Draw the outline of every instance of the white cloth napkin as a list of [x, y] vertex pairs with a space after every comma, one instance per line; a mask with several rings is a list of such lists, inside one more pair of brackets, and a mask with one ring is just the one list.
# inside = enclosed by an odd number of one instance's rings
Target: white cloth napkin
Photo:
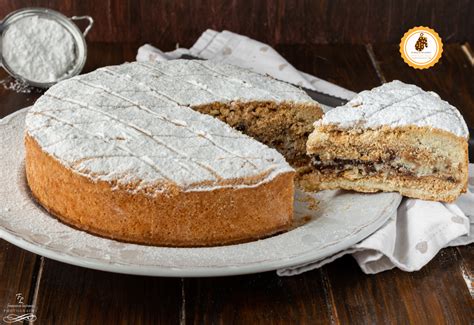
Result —
[[[325, 259], [278, 270], [278, 275], [287, 276], [299, 274], [322, 266], [346, 254], [352, 254], [365, 274], [373, 274], [397, 267], [405, 271], [414, 271], [424, 267], [443, 247], [458, 245], [466, 245], [474, 242], [474, 235], [469, 233], [470, 225], [474, 223], [474, 164], [469, 165], [469, 188], [467, 193], [462, 195], [455, 204], [449, 204], [405, 198], [388, 222], [373, 234], [352, 247]], [[170, 52], [163, 52], [153, 46], [146, 44], [139, 48], [136, 59], [140, 61], [159, 61], [175, 59], [184, 54], [196, 56], [205, 59], [228, 63], [248, 68], [260, 73], [268, 74], [278, 79], [345, 99], [351, 99], [355, 93], [326, 81], [297, 70], [270, 46], [247, 37], [227, 31], [219, 32], [207, 29], [190, 49], [179, 48]]]
[[205, 59], [227, 63], [251, 69], [262, 74], [268, 74], [278, 79], [341, 98], [346, 99], [351, 99], [356, 93], [316, 77], [297, 70], [277, 52], [272, 48], [265, 44], [241, 35], [227, 31], [219, 32], [212, 30], [206, 30], [199, 38], [193, 46], [189, 49], [179, 48], [174, 51], [164, 53], [158, 49], [148, 44], [143, 45], [139, 49], [136, 57], [137, 61], [161, 61], [180, 58], [179, 57], [184, 54], [195, 56]]

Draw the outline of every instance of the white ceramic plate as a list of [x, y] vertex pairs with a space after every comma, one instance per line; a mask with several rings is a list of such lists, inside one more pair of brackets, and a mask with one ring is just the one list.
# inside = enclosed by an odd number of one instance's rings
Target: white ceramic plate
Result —
[[1, 157], [0, 178], [0, 237], [22, 248], [58, 261], [94, 269], [131, 274], [155, 276], [187, 277], [204, 276], [220, 276], [253, 273], [279, 269], [328, 257], [355, 244], [369, 235], [383, 225], [399, 205], [402, 196], [394, 193], [363, 194], [341, 191], [325, 191], [314, 194], [296, 193], [295, 218], [300, 225], [288, 232], [265, 239], [243, 244], [208, 248], [173, 248], [148, 246], [124, 243], [95, 236], [68, 226], [60, 222], [49, 214], [32, 200], [24, 177], [24, 151], [23, 147], [24, 117], [28, 109], [24, 109], [0, 120], [0, 153]]

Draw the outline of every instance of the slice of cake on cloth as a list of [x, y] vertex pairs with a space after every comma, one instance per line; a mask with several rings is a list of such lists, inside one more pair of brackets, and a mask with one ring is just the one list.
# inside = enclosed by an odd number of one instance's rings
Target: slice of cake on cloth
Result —
[[416, 86], [403, 83], [399, 81], [393, 81], [368, 91], [363, 91], [345, 105], [331, 110], [320, 120], [314, 123], [315, 129], [308, 139], [307, 151], [312, 160], [310, 171], [302, 176], [302, 183], [309, 189], [348, 189], [362, 192], [397, 191], [408, 197], [440, 201], [453, 202], [461, 193], [466, 191], [468, 172], [468, 129], [464, 120], [458, 110], [433, 92], [427, 92]]
[[[133, 63], [104, 68], [59, 83], [48, 90], [27, 114], [25, 139], [26, 155], [26, 175], [32, 194], [40, 204], [62, 221], [83, 230], [114, 239], [154, 245], [183, 246], [208, 246], [246, 241], [270, 235], [288, 229], [293, 219], [294, 170], [279, 152], [241, 133], [239, 129], [293, 157], [305, 155], [305, 139], [312, 130], [312, 124], [322, 113], [318, 104], [298, 88], [238, 67], [209, 62], [178, 60], [151, 64]], [[216, 118], [198, 111], [211, 114], [231, 124], [235, 129]], [[295, 116], [289, 120], [281, 116]]]

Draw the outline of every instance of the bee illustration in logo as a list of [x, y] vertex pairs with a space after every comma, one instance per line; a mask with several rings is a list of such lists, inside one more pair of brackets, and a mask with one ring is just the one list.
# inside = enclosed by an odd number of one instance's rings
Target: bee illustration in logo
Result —
[[421, 52], [426, 46], [427, 49], [428, 45], [427, 37], [423, 36], [425, 34], [421, 33], [416, 43], [415, 44], [415, 48], [416, 50]]

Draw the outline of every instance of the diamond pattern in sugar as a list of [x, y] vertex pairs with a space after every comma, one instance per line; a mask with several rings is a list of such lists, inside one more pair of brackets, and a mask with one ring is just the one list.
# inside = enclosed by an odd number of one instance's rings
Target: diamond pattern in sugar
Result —
[[336, 124], [343, 128], [350, 128], [356, 126], [367, 128], [377, 128], [386, 125], [393, 127], [401, 127], [411, 125], [441, 129], [457, 136], [467, 138], [469, 133], [467, 126], [459, 111], [447, 102], [443, 100], [434, 92], [427, 92], [418, 87], [395, 80], [368, 91], [361, 92], [344, 106], [338, 107], [326, 113], [321, 121], [317, 121], [318, 125]]
[[[26, 123], [28, 132], [44, 150], [74, 170], [93, 179], [114, 180], [124, 184], [140, 179], [139, 186], [147, 186], [160, 183], [164, 180], [173, 182], [187, 190], [206, 190], [221, 186], [220, 182], [230, 179], [237, 180], [237, 186], [256, 186], [292, 169], [278, 152], [244, 135], [213, 117], [195, 112], [191, 107], [217, 102], [248, 101], [273, 101], [280, 102], [292, 100], [302, 104], [315, 103], [302, 91], [289, 85], [238, 67], [199, 61], [177, 60], [157, 63], [129, 63], [117, 66], [102, 68], [94, 72], [67, 80], [51, 88], [36, 103], [27, 116]], [[257, 184], [246, 183], [245, 178], [261, 177]], [[210, 184], [203, 188], [202, 182]]]

